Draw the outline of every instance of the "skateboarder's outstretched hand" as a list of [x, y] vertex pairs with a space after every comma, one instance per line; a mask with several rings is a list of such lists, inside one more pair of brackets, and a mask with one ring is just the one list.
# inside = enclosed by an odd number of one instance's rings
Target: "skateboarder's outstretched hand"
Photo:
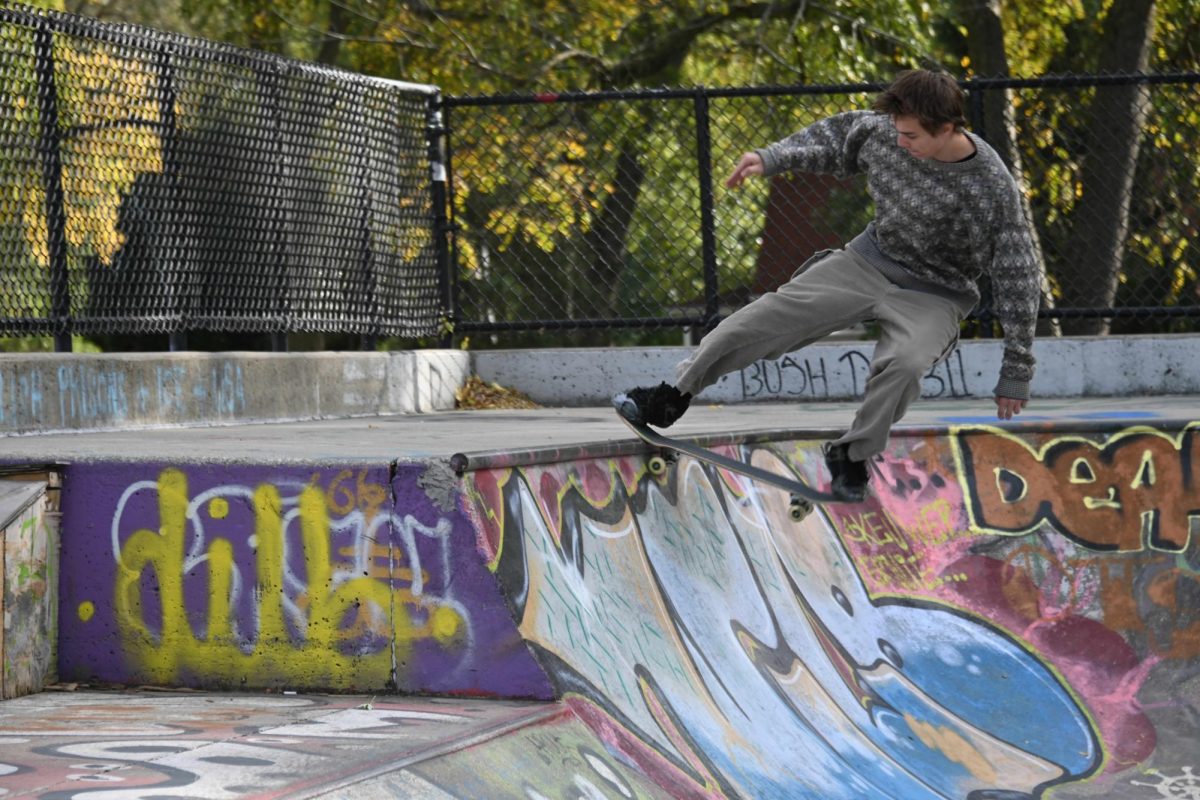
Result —
[[1022, 399], [1010, 398], [997, 395], [994, 399], [997, 406], [997, 417], [1000, 419], [1012, 419], [1013, 415], [1018, 415], [1024, 407], [1027, 401]]
[[725, 183], [728, 188], [737, 188], [749, 175], [762, 175], [764, 171], [762, 159], [756, 152], [747, 152], [742, 155], [735, 169]]

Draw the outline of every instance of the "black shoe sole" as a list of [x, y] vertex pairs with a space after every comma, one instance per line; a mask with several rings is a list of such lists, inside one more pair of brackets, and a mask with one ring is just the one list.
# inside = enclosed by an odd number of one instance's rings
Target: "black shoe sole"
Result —
[[843, 502], [858, 503], [864, 502], [868, 493], [868, 486], [854, 487], [849, 487], [842, 485], [838, 485], [836, 482], [830, 485], [830, 491]]
[[625, 419], [635, 424], [641, 425], [645, 424], [636, 403], [626, 394], [622, 392], [615, 395], [612, 399], [612, 403], [616, 411]]

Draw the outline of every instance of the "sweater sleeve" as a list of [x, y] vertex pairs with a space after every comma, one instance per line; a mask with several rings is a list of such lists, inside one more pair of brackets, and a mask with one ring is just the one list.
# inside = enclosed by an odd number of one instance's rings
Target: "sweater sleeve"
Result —
[[756, 151], [763, 160], [764, 175], [768, 177], [788, 170], [835, 175], [845, 177], [861, 172], [863, 168], [858, 162], [858, 153], [872, 133], [871, 120], [878, 116], [873, 112], [860, 110], [844, 112], [818, 121], [783, 139]]
[[1034, 373], [1035, 360], [1032, 350], [1041, 292], [1041, 272], [1029, 224], [1023, 213], [1016, 186], [1014, 181], [998, 212], [991, 269], [994, 309], [1004, 331], [1004, 351], [999, 381], [995, 389], [995, 395], [1017, 399], [1028, 399], [1030, 383]]

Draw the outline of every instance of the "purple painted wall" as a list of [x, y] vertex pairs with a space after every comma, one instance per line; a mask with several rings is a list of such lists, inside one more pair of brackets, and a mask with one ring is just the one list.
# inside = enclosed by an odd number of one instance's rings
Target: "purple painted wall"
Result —
[[310, 467], [90, 463], [69, 466], [63, 479], [59, 678], [70, 681], [181, 686], [425, 692], [549, 698], [553, 691], [518, 633], [496, 583], [476, 549], [474, 528], [457, 510], [440, 510], [419, 485], [423, 465], [400, 465], [389, 481], [389, 465]]

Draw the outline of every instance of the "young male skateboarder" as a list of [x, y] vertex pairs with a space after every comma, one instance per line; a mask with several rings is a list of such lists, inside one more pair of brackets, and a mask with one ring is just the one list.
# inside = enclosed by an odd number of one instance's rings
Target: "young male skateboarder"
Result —
[[999, 419], [1010, 419], [1025, 406], [1034, 369], [1032, 347], [1040, 295], [1040, 268], [1014, 180], [993, 148], [965, 129], [964, 94], [950, 75], [920, 70], [902, 73], [872, 103], [872, 110], [848, 111], [819, 121], [782, 140], [742, 156], [726, 185], [735, 189], [750, 175], [771, 176], [789, 170], [846, 176], [865, 172], [876, 218], [843, 249], [816, 253], [783, 285], [732, 314], [702, 339], [694, 353], [678, 365], [676, 383], [631, 389], [625, 397], [636, 406], [639, 421], [660, 427], [671, 426], [687, 409], [692, 397], [724, 375], [763, 358], [774, 359], [853, 324], [876, 319], [880, 330], [861, 407], [847, 432], [824, 448], [834, 494], [851, 501], [863, 499], [869, 479], [867, 461], [885, 448], [890, 429], [919, 395], [922, 376], [956, 345], [961, 322], [980, 299], [976, 282], [983, 272], [991, 276], [996, 313], [1004, 330], [1004, 357], [994, 394]]

